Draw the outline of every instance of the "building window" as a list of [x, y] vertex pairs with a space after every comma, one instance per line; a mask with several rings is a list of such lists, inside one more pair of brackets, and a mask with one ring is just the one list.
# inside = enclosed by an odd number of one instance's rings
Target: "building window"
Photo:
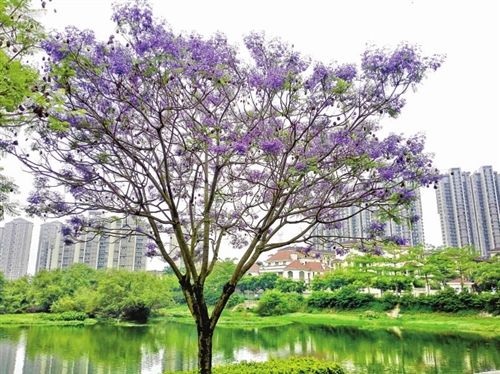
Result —
[[306, 280], [305, 279], [305, 275], [304, 271], [300, 271], [299, 274], [299, 279], [302, 281]]
[[292, 279], [293, 277], [293, 272], [292, 271], [288, 271], [287, 276], [288, 274], [288, 278]]

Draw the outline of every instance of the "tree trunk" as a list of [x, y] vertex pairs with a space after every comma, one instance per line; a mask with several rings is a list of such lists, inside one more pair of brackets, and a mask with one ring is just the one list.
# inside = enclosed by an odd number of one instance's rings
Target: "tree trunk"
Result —
[[208, 325], [202, 324], [198, 324], [197, 328], [198, 336], [198, 369], [200, 374], [211, 374], [212, 370], [212, 342], [213, 332], [210, 327], [210, 323], [208, 321]]

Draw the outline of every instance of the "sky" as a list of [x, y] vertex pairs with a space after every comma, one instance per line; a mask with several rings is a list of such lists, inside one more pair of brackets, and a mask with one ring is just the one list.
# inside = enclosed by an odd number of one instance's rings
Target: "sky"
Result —
[[[484, 165], [492, 165], [495, 170], [500, 171], [500, 2], [488, 0], [381, 0], [280, 1], [258, 0], [237, 2], [228, 0], [184, 0], [180, 1], [155, 0], [151, 2], [155, 16], [165, 19], [175, 32], [189, 33], [193, 31], [203, 35], [210, 35], [216, 32], [224, 33], [232, 44], [242, 46], [243, 36], [253, 31], [264, 31], [268, 37], [278, 37], [294, 45], [297, 50], [317, 61], [347, 63], [359, 63], [361, 53], [370, 45], [392, 48], [403, 42], [419, 45], [424, 54], [445, 54], [446, 60], [442, 67], [428, 76], [418, 90], [407, 95], [407, 104], [399, 118], [383, 120], [384, 131], [407, 134], [423, 133], [427, 136], [426, 151], [434, 154], [435, 166], [443, 171], [453, 167], [473, 171]], [[47, 29], [61, 29], [68, 25], [94, 30], [97, 36], [105, 40], [114, 32], [114, 24], [110, 21], [112, 0], [52, 0], [48, 5], [48, 11], [39, 17]], [[434, 190], [424, 190], [422, 194], [425, 241], [436, 246], [442, 244]], [[4, 159], [0, 161], [21, 186], [24, 196], [29, 189], [31, 180], [14, 161]], [[32, 243], [32, 254], [37, 244]], [[30, 269], [35, 263], [30, 259]]]

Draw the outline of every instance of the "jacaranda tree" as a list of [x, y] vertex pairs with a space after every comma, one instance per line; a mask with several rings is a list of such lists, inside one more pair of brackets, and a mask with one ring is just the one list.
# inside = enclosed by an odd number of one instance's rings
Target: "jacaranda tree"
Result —
[[[29, 212], [50, 216], [74, 215], [64, 233], [69, 237], [78, 236], [85, 226], [105, 230], [98, 222], [82, 218], [82, 213], [91, 210], [105, 211], [117, 216], [136, 216], [148, 222], [150, 231], [132, 227], [122, 228], [121, 234], [140, 233], [149, 236], [148, 255], [161, 255], [178, 279], [197, 327], [199, 339], [199, 369], [201, 373], [211, 373], [212, 336], [222, 311], [240, 279], [264, 252], [307, 240], [316, 224], [337, 225], [346, 218], [338, 212], [348, 206], [389, 212], [412, 201], [416, 187], [435, 183], [437, 175], [423, 149], [423, 137], [377, 136], [378, 121], [386, 115], [396, 117], [404, 105], [403, 94], [422, 80], [426, 72], [440, 67], [441, 57], [422, 57], [415, 48], [405, 44], [392, 51], [373, 48], [362, 55], [361, 66], [312, 63], [288, 45], [277, 40], [266, 41], [262, 34], [250, 34], [244, 41], [251, 57], [245, 58], [219, 34], [209, 38], [196, 35], [179, 35], [154, 18], [151, 9], [142, 2], [116, 6], [113, 17], [118, 31], [106, 41], [97, 41], [92, 32], [69, 28], [43, 44], [50, 59], [45, 72], [59, 98], [50, 110], [44, 110], [28, 142], [3, 141], [3, 149], [17, 156], [33, 173], [36, 179], [36, 189], [29, 198]], [[208, 310], [204, 294], [204, 284], [215, 266], [222, 246], [239, 258], [212, 311]], [[168, 236], [174, 237], [175, 247], [168, 246]], [[373, 226], [372, 235], [375, 239], [381, 231]]]

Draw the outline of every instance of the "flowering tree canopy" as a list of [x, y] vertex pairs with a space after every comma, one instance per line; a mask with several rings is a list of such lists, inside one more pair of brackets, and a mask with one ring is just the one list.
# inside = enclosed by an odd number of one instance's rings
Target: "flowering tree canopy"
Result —
[[[262, 253], [305, 239], [317, 223], [333, 225], [347, 218], [338, 216], [339, 209], [355, 205], [363, 209], [392, 209], [410, 202], [416, 187], [436, 183], [437, 175], [423, 149], [423, 137], [377, 136], [378, 122], [384, 116], [396, 117], [404, 105], [403, 94], [422, 80], [427, 72], [440, 67], [441, 57], [422, 57], [417, 49], [405, 44], [392, 51], [373, 48], [362, 54], [361, 66], [314, 63], [280, 40], [266, 40], [262, 34], [252, 33], [243, 40], [252, 58], [247, 62], [220, 33], [208, 39], [197, 35], [179, 35], [154, 18], [148, 5], [133, 3], [116, 7], [113, 16], [118, 31], [106, 41], [98, 41], [92, 32], [70, 28], [43, 43], [49, 58], [45, 73], [47, 81], [51, 80], [55, 105], [47, 110], [41, 109], [29, 143], [23, 144], [11, 139], [0, 144], [3, 149], [17, 156], [36, 175], [36, 188], [29, 200], [31, 213], [60, 216], [98, 209], [116, 214], [142, 217], [150, 224], [151, 254], [158, 253], [166, 260], [178, 278], [200, 331], [213, 332], [221, 312], [238, 281]], [[234, 273], [227, 283], [213, 312], [209, 316], [203, 296], [203, 285], [218, 258], [221, 246], [229, 244], [241, 254]], [[178, 244], [178, 251], [171, 252], [162, 234], [172, 235]], [[73, 219], [75, 230], [87, 223], [84, 219]], [[177, 266], [176, 255], [182, 258], [183, 267]]]

